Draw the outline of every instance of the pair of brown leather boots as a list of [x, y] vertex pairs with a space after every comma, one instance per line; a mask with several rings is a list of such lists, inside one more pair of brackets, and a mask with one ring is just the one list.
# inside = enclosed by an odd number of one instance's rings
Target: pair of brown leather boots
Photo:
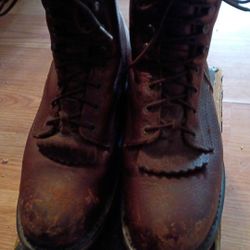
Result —
[[[48, 76], [41, 104], [29, 135], [24, 155], [17, 215], [17, 227], [20, 240], [27, 249], [71, 249], [88, 250], [100, 232], [110, 209], [117, 187], [122, 187], [122, 200], [121, 204], [124, 241], [128, 250], [208, 250], [212, 245], [220, 223], [224, 196], [224, 170], [221, 137], [215, 109], [206, 61], [213, 28], [222, 0], [131, 0], [130, 17], [130, 32], [131, 42], [115, 0], [42, 0], [50, 33], [54, 61]], [[130, 41], [132, 52], [130, 57]]]

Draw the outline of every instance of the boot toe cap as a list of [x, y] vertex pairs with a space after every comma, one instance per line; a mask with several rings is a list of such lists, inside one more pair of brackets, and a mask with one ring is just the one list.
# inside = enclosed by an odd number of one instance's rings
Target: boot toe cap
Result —
[[77, 201], [73, 202], [69, 200], [59, 200], [52, 202], [47, 199], [35, 199], [23, 201], [19, 206], [20, 222], [25, 238], [36, 245], [54, 247], [67, 246], [72, 245], [87, 238], [92, 226], [90, 220], [94, 223], [93, 212], [95, 208], [94, 204], [86, 204]]
[[18, 205], [19, 223], [21, 225], [24, 237], [33, 245], [53, 247], [57, 247], [73, 245], [81, 241], [87, 240], [94, 231], [95, 227], [102, 215], [102, 209], [104, 200], [96, 187], [93, 183], [81, 180], [82, 176], [78, 174], [72, 175], [69, 173], [64, 175], [62, 170], [60, 175], [53, 176], [52, 171], [46, 175], [46, 180], [40, 175], [34, 176], [33, 181], [30, 179], [22, 183], [20, 193]]
[[130, 199], [124, 199], [124, 219], [125, 233], [124, 235], [132, 249], [139, 250], [163, 250], [167, 249], [174, 250], [193, 250], [198, 248], [207, 241], [208, 235], [217, 216], [219, 200], [218, 192], [212, 189], [208, 190], [208, 186], [204, 184], [204, 177], [199, 177], [195, 176], [189, 179], [185, 178], [181, 181], [176, 179], [154, 178], [144, 176], [143, 178], [133, 178], [126, 187], [131, 195], [124, 195]]

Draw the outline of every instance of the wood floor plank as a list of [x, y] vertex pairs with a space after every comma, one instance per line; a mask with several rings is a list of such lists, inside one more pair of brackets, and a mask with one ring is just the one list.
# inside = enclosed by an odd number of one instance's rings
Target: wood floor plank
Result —
[[249, 131], [250, 125], [250, 105], [242, 104], [236, 104], [224, 103], [224, 130], [223, 134], [224, 144], [224, 155], [227, 181], [226, 186], [226, 195], [222, 227], [222, 250], [246, 250], [250, 249], [250, 177], [250, 135]]
[[249, 12], [243, 12], [233, 8], [225, 3], [222, 3], [222, 7], [219, 14], [217, 22], [214, 29], [213, 38], [211, 45], [209, 57], [209, 62], [211, 65], [218, 66], [223, 69], [224, 77], [224, 101], [231, 102], [246, 103], [250, 103], [250, 87], [249, 89], [250, 81], [250, 52], [249, 48], [250, 40], [250, 16]]

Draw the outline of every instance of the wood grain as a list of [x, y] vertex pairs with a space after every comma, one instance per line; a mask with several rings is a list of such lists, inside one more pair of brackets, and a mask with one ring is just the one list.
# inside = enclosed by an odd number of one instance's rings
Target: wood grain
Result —
[[[34, 0], [21, 0], [16, 8], [6, 17], [0, 19], [0, 250], [13, 250], [16, 238], [15, 221], [15, 213], [23, 150], [28, 132], [39, 104], [42, 91], [51, 60], [49, 37], [45, 23], [44, 14], [40, 1]], [[250, 36], [250, 15], [234, 10], [223, 4], [215, 30], [209, 58], [210, 65], [222, 68], [224, 75], [224, 98], [223, 119], [224, 130], [223, 134], [227, 180], [226, 196], [222, 227], [222, 250], [250, 250], [250, 135], [249, 131], [250, 125], [250, 52], [249, 48]], [[119, 0], [123, 11], [128, 11], [127, 0]]]

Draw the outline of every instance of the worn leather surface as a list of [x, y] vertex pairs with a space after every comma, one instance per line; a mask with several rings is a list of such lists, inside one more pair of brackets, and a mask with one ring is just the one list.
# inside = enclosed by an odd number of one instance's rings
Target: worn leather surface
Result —
[[[211, 85], [207, 77], [207, 69], [206, 60], [214, 23], [220, 7], [220, 1], [216, 0], [172, 1], [166, 13], [166, 8], [171, 1], [150, 1], [146, 4], [136, 0], [131, 0], [130, 25], [133, 60], [137, 60], [138, 56], [145, 47], [149, 47], [148, 51], [131, 67], [129, 86], [129, 96], [126, 133], [124, 149], [123, 201], [125, 237], [130, 248], [134, 250], [163, 250], [167, 249], [178, 250], [191, 250], [198, 249], [207, 238], [208, 233], [215, 220], [220, 197], [223, 168], [223, 156], [221, 138], [212, 92]], [[164, 99], [164, 103], [150, 109], [146, 108], [158, 101]], [[150, 89], [151, 83], [164, 78], [158, 86]], [[158, 130], [159, 125], [172, 124], [163, 128]], [[161, 22], [162, 26], [160, 34], [157, 33]], [[156, 41], [150, 39], [158, 34]], [[162, 23], [163, 15], [166, 15], [166, 20]], [[186, 96], [182, 100], [179, 96]], [[150, 36], [149, 27], [152, 32]]]
[[[43, 0], [51, 38], [54, 61], [49, 72], [41, 103], [28, 138], [23, 159], [22, 173], [18, 206], [18, 212], [20, 216], [20, 223], [26, 240], [33, 246], [41, 246], [52, 249], [63, 249], [70, 246], [77, 246], [83, 244], [85, 248], [92, 243], [93, 239], [101, 228], [110, 207], [117, 182], [119, 167], [115, 162], [115, 150], [118, 138], [117, 113], [119, 109], [119, 98], [123, 88], [126, 49], [124, 45], [127, 41], [124, 35], [124, 28], [118, 13], [115, 1], [101, 1], [95, 7], [92, 1], [81, 1], [93, 12], [109, 33], [113, 35], [113, 40], [108, 40], [97, 32], [88, 32], [93, 28], [84, 15], [80, 11], [80, 7], [75, 5], [75, 1], [59, 1]], [[80, 126], [81, 122], [92, 124], [89, 128]], [[105, 54], [98, 51], [104, 45]], [[56, 97], [58, 105], [52, 105]], [[87, 105], [91, 102], [99, 107]], [[79, 88], [79, 93], [71, 93]], [[79, 33], [83, 28], [87, 30], [80, 34]], [[99, 56], [99, 61], [92, 60]], [[77, 112], [81, 115], [73, 116]]]
[[[122, 230], [121, 219], [120, 221], [121, 215], [120, 203], [121, 201], [121, 194], [120, 189], [116, 190], [118, 191], [114, 200], [113, 205], [108, 216], [105, 224], [101, 234], [99, 236], [95, 241], [93, 245], [88, 249], [90, 250], [125, 250], [126, 248], [123, 243]], [[28, 250], [23, 245], [19, 243], [15, 250]]]

